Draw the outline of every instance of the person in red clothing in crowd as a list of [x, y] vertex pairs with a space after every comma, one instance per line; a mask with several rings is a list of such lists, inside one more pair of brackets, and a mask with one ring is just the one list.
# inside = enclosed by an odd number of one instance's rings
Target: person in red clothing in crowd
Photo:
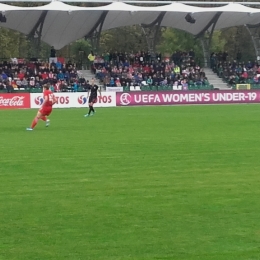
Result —
[[151, 68], [147, 65], [149, 64], [146, 64], [143, 69], [145, 73], [149, 74], [151, 70]]
[[21, 70], [20, 70], [18, 74], [18, 78], [22, 81], [25, 75]]
[[52, 106], [56, 103], [57, 103], [57, 100], [52, 91], [49, 90], [50, 86], [51, 85], [47, 84], [43, 86], [43, 101], [42, 105], [33, 121], [31, 125], [31, 127], [25, 129], [31, 131], [32, 131], [37, 124], [39, 120], [40, 119], [46, 122], [46, 127], [48, 127], [50, 123], [50, 120], [46, 117], [49, 116], [51, 114], [52, 110]]

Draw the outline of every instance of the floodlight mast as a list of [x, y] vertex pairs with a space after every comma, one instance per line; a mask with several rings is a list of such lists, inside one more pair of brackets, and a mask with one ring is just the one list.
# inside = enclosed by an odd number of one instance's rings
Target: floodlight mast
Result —
[[[120, 0], [116, 1], [110, 0], [38, 0], [37, 3], [48, 3], [56, 1], [60, 2], [79, 3], [106, 3], [121, 2], [129, 4], [163, 4], [180, 3], [190, 5], [226, 5], [232, 3], [244, 5], [249, 6], [256, 6], [260, 5], [260, 2], [207, 2], [187, 1], [165, 1], [157, 0], [153, 1], [137, 0]], [[32, 2], [36, 3], [35, 0], [0, 0], [0, 2], [9, 3], [28, 2]]]

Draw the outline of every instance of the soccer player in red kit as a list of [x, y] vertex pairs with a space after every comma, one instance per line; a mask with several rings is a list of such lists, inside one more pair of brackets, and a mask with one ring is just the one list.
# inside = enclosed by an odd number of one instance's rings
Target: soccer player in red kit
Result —
[[33, 121], [31, 125], [31, 127], [25, 129], [30, 131], [34, 129], [34, 128], [37, 124], [39, 120], [40, 119], [44, 121], [45, 121], [47, 127], [50, 123], [50, 120], [46, 117], [50, 115], [52, 111], [52, 107], [57, 101], [57, 100], [52, 91], [49, 90], [50, 86], [49, 84], [43, 86], [43, 96], [44, 100], [41, 107], [38, 111], [36, 116]]

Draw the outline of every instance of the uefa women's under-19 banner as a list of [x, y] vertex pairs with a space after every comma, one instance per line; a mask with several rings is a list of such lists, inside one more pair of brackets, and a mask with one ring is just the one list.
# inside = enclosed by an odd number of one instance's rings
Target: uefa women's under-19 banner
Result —
[[260, 102], [260, 90], [253, 91], [249, 90], [225, 90], [221, 91], [169, 91], [161, 92], [162, 91], [155, 92], [134, 92], [116, 93], [116, 105], [119, 106], [158, 105], [174, 105], [197, 104], [213, 104], [246, 103], [256, 103]]

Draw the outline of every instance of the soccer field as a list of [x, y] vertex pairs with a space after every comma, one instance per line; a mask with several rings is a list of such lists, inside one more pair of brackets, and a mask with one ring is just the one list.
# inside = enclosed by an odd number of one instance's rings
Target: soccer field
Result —
[[112, 108], [97, 108], [97, 113], [93, 117], [83, 118], [88, 109], [55, 109], [50, 118], [52, 123], [48, 129], [40, 121], [34, 131], [25, 131], [36, 114], [36, 110], [0, 110], [1, 123], [0, 148], [0, 260], [150, 260], [155, 259], [184, 260], [260, 260], [260, 131], [260, 105], [219, 105], [213, 106], [132, 107]]

